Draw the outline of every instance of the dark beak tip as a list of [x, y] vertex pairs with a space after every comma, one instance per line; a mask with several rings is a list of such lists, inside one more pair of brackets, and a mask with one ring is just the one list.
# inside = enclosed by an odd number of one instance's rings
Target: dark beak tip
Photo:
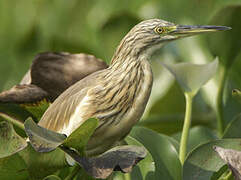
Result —
[[207, 25], [209, 26], [201, 26], [205, 29], [214, 29], [212, 30], [223, 31], [230, 30], [233, 28], [226, 26], [211, 26]]
[[225, 30], [232, 30], [232, 28], [230, 27], [226, 27], [227, 29]]
[[217, 30], [226, 31], [227, 30], [231, 30], [233, 28], [225, 26], [219, 26], [221, 27], [217, 28]]

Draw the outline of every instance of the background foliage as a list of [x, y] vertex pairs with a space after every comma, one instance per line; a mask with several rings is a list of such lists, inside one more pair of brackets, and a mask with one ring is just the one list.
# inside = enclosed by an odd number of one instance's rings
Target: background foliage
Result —
[[[241, 105], [230, 95], [233, 88], [241, 89], [241, 33], [241, 1], [237, 0], [224, 1], [220, 0], [185, 0], [181, 1], [175, 0], [136, 0], [132, 1], [124, 0], [101, 1], [95, 0], [30, 0], [0, 0], [0, 91], [6, 90], [17, 84], [29, 68], [34, 57], [38, 53], [46, 51], [65, 51], [73, 53], [83, 52], [93, 54], [97, 57], [109, 62], [119, 42], [128, 31], [136, 24], [142, 20], [152, 18], [159, 18], [179, 24], [207, 24], [232, 26], [233, 30], [226, 32], [199, 36], [170, 43], [152, 57], [153, 70], [155, 78], [151, 97], [145, 113], [138, 127], [134, 128], [129, 139], [134, 138], [147, 147], [152, 156], [140, 163], [139, 167], [147, 167], [153, 157], [155, 162], [161, 162], [162, 166], [157, 166], [158, 171], [154, 173], [142, 172], [142, 179], [156, 177], [161, 173], [164, 179], [181, 179], [180, 163], [175, 161], [176, 169], [169, 169], [170, 165], [168, 160], [164, 159], [165, 153], [170, 151], [180, 139], [180, 133], [183, 123], [185, 108], [185, 100], [182, 92], [172, 76], [160, 65], [159, 61], [170, 62], [179, 62], [184, 61], [198, 63], [206, 63], [212, 61], [217, 55], [221, 62], [217, 76], [204, 86], [194, 99], [192, 125], [191, 134], [188, 147], [189, 151], [201, 143], [220, 138], [217, 132], [217, 115], [218, 110], [216, 98], [221, 94], [221, 106], [225, 128], [241, 111]], [[150, 137], [150, 139], [141, 139], [139, 131], [143, 126], [160, 133], [153, 135], [148, 131], [145, 138]], [[120, 174], [115, 178], [139, 179], [137, 175], [125, 176]], [[148, 144], [152, 138], [161, 143], [156, 147], [150, 148], [154, 144]], [[15, 164], [16, 168], [26, 166], [22, 160]], [[169, 155], [176, 160], [178, 148]], [[166, 134], [175, 138], [172, 143], [166, 140]], [[231, 130], [226, 130], [229, 138], [232, 138]], [[25, 159], [20, 155], [15, 155], [14, 159]], [[7, 168], [15, 161], [11, 158]], [[236, 119], [236, 127], [241, 127]], [[241, 138], [241, 134], [235, 134], [236, 137]], [[224, 90], [220, 94], [220, 87]], [[156, 150], [163, 152], [158, 154]], [[222, 83], [223, 78], [226, 83]], [[188, 165], [183, 166], [188, 169]], [[138, 171], [137, 167], [134, 172]]]

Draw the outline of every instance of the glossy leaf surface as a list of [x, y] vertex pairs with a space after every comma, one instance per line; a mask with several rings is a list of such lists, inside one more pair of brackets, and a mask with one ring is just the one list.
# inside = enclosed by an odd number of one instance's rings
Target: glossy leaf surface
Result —
[[224, 138], [241, 138], [241, 114], [240, 114], [236, 116], [229, 124], [225, 130], [223, 137]]
[[181, 164], [179, 160], [177, 151], [176, 150], [174, 145], [169, 141], [167, 137], [148, 129], [140, 127], [135, 127], [131, 132], [130, 136], [138, 140], [139, 142], [143, 144], [145, 148], [149, 151], [155, 163], [155, 169], [154, 176], [155, 178], [162, 177], [167, 180], [180, 180], [181, 178], [181, 173], [182, 169]]
[[25, 162], [24, 161], [21, 156], [20, 157], [18, 153], [11, 156], [3, 158], [0, 158], [0, 179], [5, 180], [25, 180], [29, 178], [29, 174], [27, 170], [27, 166]]
[[209, 80], [211, 79], [216, 72], [218, 65], [218, 61], [217, 59], [211, 63], [200, 65], [188, 63], [170, 64], [166, 64], [162, 63], [164, 67], [166, 67], [174, 76], [178, 82], [184, 92], [187, 93], [196, 94], [199, 89]]
[[47, 152], [51, 151], [55, 149], [60, 145], [61, 145], [66, 137], [64, 134], [57, 133], [49, 130], [37, 125], [31, 118], [29, 118], [24, 122], [25, 130], [29, 138], [31, 144], [37, 152]]
[[0, 158], [2, 158], [13, 155], [14, 154], [23, 149], [27, 146], [27, 144], [26, 140], [19, 136], [15, 131], [12, 124], [8, 122], [4, 121], [3, 121], [1, 122], [0, 123]]
[[241, 145], [240, 147], [241, 139], [225, 139], [221, 140], [217, 140], [211, 141], [205, 144], [201, 145], [196, 148], [190, 153], [185, 161], [183, 169], [183, 179], [188, 180], [196, 179], [197, 180], [204, 180], [209, 179], [211, 178], [213, 173], [218, 171], [225, 163], [221, 160], [213, 148], [215, 146], [220, 146], [224, 148], [228, 148], [237, 150], [241, 150]]

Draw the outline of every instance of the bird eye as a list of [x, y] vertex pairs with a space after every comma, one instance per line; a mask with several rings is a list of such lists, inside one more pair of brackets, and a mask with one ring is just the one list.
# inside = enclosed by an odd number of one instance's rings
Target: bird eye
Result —
[[164, 28], [160, 27], [156, 27], [155, 30], [156, 33], [160, 34], [164, 32]]

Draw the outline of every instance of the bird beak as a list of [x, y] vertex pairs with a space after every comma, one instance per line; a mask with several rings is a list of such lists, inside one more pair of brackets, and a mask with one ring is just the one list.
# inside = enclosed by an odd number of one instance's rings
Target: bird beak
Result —
[[208, 25], [200, 26], [184, 25], [176, 25], [173, 31], [170, 32], [170, 34], [175, 35], [179, 37], [183, 37], [190, 36], [203, 33], [209, 32], [213, 32], [229, 30], [231, 29], [230, 27], [222, 26], [218, 26]]

